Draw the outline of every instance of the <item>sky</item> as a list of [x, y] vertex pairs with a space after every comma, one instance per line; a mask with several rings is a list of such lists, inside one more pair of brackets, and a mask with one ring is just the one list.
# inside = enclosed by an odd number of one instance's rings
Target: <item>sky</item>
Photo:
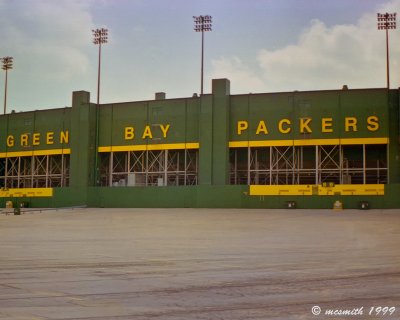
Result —
[[[386, 86], [386, 56], [385, 31], [377, 30], [376, 13], [397, 12], [398, 29], [389, 31], [391, 88], [400, 88], [400, 0], [169, 0], [0, 0], [0, 57], [10, 56], [14, 57], [14, 68], [8, 72], [7, 110], [26, 111], [71, 106], [72, 92], [83, 90], [91, 92], [91, 102], [96, 102], [98, 49], [92, 42], [92, 29], [104, 27], [109, 29], [108, 43], [102, 47], [101, 87], [100, 103], [153, 100], [155, 92], [166, 92], [167, 98], [189, 97], [200, 92], [201, 35], [193, 30], [193, 16], [211, 15], [213, 20], [212, 32], [205, 32], [204, 80], [204, 93], [211, 92], [211, 79], [228, 78], [231, 82], [231, 94], [290, 91], [339, 89], [346, 84], [350, 88], [377, 88]], [[0, 103], [4, 98], [5, 71], [0, 70]]]

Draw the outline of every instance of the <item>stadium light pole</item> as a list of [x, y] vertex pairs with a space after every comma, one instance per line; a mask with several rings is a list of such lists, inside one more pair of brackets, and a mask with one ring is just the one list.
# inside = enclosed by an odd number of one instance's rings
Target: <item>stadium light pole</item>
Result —
[[207, 31], [212, 31], [212, 18], [209, 14], [204, 16], [200, 15], [201, 16], [193, 16], [195, 25], [194, 24], [194, 29], [196, 32], [200, 32], [202, 33], [202, 37], [201, 58], [201, 95], [203, 95], [203, 91], [204, 65], [204, 32]]
[[103, 44], [107, 43], [108, 37], [108, 29], [102, 28], [100, 29], [96, 29], [92, 30], [93, 36], [93, 42], [94, 44], [99, 46], [98, 57], [98, 67], [97, 96], [97, 105], [99, 105], [100, 95], [100, 90], [101, 60], [101, 50], [102, 44]]
[[7, 102], [7, 95], [8, 77], [8, 70], [13, 68], [13, 57], [8, 56], [6, 57], [1, 58], [2, 64], [3, 64], [2, 69], [5, 70], [5, 84], [4, 103], [4, 114], [6, 114]]
[[97, 97], [96, 120], [96, 127], [95, 150], [95, 154], [94, 177], [94, 185], [97, 186], [98, 184], [98, 170], [99, 172], [98, 163], [98, 155], [97, 148], [98, 150], [99, 130], [99, 113], [100, 95], [101, 61], [101, 50], [102, 44], [107, 43], [108, 37], [108, 29], [103, 28], [97, 29], [92, 30], [93, 36], [93, 43], [99, 46], [98, 57], [98, 66]]
[[378, 30], [385, 30], [386, 32], [386, 52], [387, 72], [387, 86], [388, 90], [390, 88], [389, 71], [389, 45], [388, 30], [391, 29], [396, 29], [396, 13], [386, 13], [382, 14], [377, 12]]

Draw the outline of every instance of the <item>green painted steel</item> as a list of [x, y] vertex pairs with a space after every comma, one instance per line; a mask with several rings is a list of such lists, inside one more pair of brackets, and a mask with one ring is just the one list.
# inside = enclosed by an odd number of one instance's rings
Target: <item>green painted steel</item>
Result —
[[76, 200], [79, 205], [86, 203], [87, 199], [87, 188], [90, 186], [94, 186], [95, 176], [95, 138], [96, 110], [94, 105], [90, 104], [90, 96], [88, 92], [81, 91], [73, 93], [73, 103], [71, 119], [71, 149], [70, 172], [70, 187], [81, 190], [77, 195]]
[[[54, 198], [14, 198], [10, 199], [0, 198], [0, 206], [4, 208], [6, 201], [11, 200], [16, 204], [27, 201], [30, 207], [68, 207], [82, 205], [87, 205], [93, 207], [146, 207], [150, 208], [163, 207], [171, 207], [234, 208], [264, 208], [285, 209], [287, 201], [295, 201], [298, 208], [306, 208], [315, 209], [319, 208], [332, 209], [334, 202], [338, 200], [342, 202], [345, 209], [358, 209], [360, 201], [368, 201], [372, 208], [400, 208], [400, 184], [390, 184], [385, 187], [385, 196], [326, 196], [322, 197], [316, 196], [284, 196], [276, 197], [272, 196], [252, 197], [247, 194], [247, 186], [232, 185], [226, 186], [207, 186], [155, 187], [90, 187], [85, 190], [77, 188], [54, 188]], [[87, 202], [80, 202], [76, 199], [81, 199], [80, 192], [87, 192]]]
[[[193, 98], [189, 99], [180, 99], [162, 100], [101, 105], [100, 108], [99, 130], [100, 134], [99, 139], [99, 146], [103, 147], [108, 146], [124, 146], [150, 144], [163, 144], [193, 142], [198, 142], [199, 128], [198, 128], [199, 106], [199, 98]], [[133, 137], [125, 140], [125, 128], [133, 128]], [[146, 127], [151, 131], [146, 132]], [[147, 135], [151, 133], [151, 138]], [[162, 131], [165, 130], [166, 134]]]
[[[217, 79], [212, 81], [212, 93], [196, 97], [96, 105], [90, 102], [90, 93], [82, 91], [73, 93], [72, 108], [68, 108], [0, 115], [0, 154], [4, 155], [13, 152], [70, 148], [70, 180], [69, 187], [54, 189], [54, 196], [49, 198], [20, 198], [13, 201], [27, 201], [34, 207], [59, 207], [81, 205], [97, 207], [169, 207], [284, 208], [287, 201], [296, 201], [298, 208], [332, 208], [334, 201], [341, 200], [346, 208], [357, 208], [360, 201], [368, 200], [373, 208], [400, 208], [400, 180], [399, 115], [400, 99], [399, 90], [372, 89], [230, 95], [230, 84], [228, 79]], [[256, 197], [248, 195], [248, 185], [229, 185], [229, 143], [233, 141], [300, 140], [308, 139], [372, 138], [388, 137], [389, 182], [385, 187], [385, 196], [356, 196], [270, 196]], [[98, 187], [99, 167], [97, 148], [174, 144], [199, 143], [198, 186], [141, 187]], [[345, 154], [350, 160], [360, 160], [359, 147], [354, 147], [352, 152]], [[357, 119], [356, 129], [346, 130], [346, 118]], [[60, 143], [60, 132], [68, 132], [68, 143]], [[248, 127], [238, 134], [239, 121], [247, 121]], [[290, 132], [284, 133], [280, 131], [279, 124], [285, 118], [283, 128], [290, 128]], [[332, 132], [323, 132], [323, 121], [327, 122]], [[6, 146], [9, 135], [13, 137], [14, 146]], [[375, 159], [385, 158], [376, 148]], [[28, 145], [21, 145], [21, 138], [27, 136]], [[0, 204], [3, 208], [8, 198], [0, 198]], [[312, 132], [301, 133], [301, 123], [305, 129]], [[0, 157], [0, 177], [2, 161]], [[379, 128], [375, 127], [378, 120]]]
[[400, 120], [400, 89], [398, 90], [391, 90], [389, 95], [388, 106], [387, 105], [389, 116], [388, 122], [389, 140], [389, 153], [388, 157], [389, 165], [389, 183], [400, 183], [400, 128], [399, 124]]
[[[62, 109], [56, 109], [17, 113], [11, 113], [4, 116], [0, 116], [0, 153], [38, 150], [61, 149], [70, 147], [69, 143], [60, 143], [60, 136], [61, 132], [70, 132], [71, 119], [71, 108], [64, 108]], [[7, 137], [12, 136], [14, 146], [7, 146]], [[27, 135], [27, 143], [21, 146], [21, 136]]]
[[[242, 141], [302, 139], [362, 138], [375, 137], [388, 137], [388, 95], [386, 89], [363, 89], [361, 90], [345, 90], [310, 92], [275, 93], [231, 96], [230, 117], [230, 141]], [[357, 119], [357, 131], [345, 132], [345, 117], [353, 117]], [[379, 120], [379, 129], [373, 132], [366, 129], [369, 116], [377, 116]], [[281, 133], [278, 128], [279, 120], [286, 119], [291, 120], [290, 133]], [[322, 132], [321, 123], [322, 118], [332, 118], [332, 132]], [[300, 119], [308, 119], [312, 119], [307, 126], [311, 129], [311, 133], [306, 132], [306, 134], [300, 132]], [[247, 129], [238, 134], [237, 129], [237, 121], [247, 121], [249, 125]], [[264, 121], [268, 134], [263, 131], [256, 134], [260, 121]]]
[[212, 185], [225, 185], [229, 184], [229, 148], [227, 148], [229, 141], [229, 108], [230, 82], [226, 79], [217, 79], [212, 82], [213, 94], [213, 111], [212, 128], [213, 132], [212, 141]]
[[200, 114], [199, 119], [200, 126], [199, 131], [199, 140], [200, 144], [199, 155], [199, 185], [212, 185], [212, 168], [213, 150], [212, 146], [213, 132], [212, 103], [212, 95], [203, 95], [201, 98]]

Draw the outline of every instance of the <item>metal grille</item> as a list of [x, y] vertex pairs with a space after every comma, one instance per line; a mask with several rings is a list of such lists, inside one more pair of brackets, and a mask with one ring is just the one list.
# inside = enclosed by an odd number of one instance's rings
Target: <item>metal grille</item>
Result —
[[253, 184], [276, 185], [307, 184], [321, 184], [327, 182], [339, 184], [384, 184], [388, 183], [387, 145], [353, 145], [345, 146], [339, 145], [325, 146], [296, 146], [248, 148], [230, 148], [230, 184], [248, 185]]
[[198, 177], [198, 150], [147, 150], [145, 151], [115, 152], [107, 153], [101, 153], [100, 158], [100, 173], [102, 186], [163, 186], [196, 185]]
[[69, 155], [46, 155], [42, 156], [14, 157], [0, 159], [0, 187], [15, 188], [34, 188], [57, 187], [64, 187], [69, 185]]

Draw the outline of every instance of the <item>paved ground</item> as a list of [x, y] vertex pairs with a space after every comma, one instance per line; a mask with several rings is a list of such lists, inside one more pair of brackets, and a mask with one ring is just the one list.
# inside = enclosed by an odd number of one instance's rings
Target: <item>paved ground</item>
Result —
[[[221, 319], [233, 320], [242, 319], [400, 319], [400, 210], [370, 211], [345, 210], [340, 212], [329, 210], [308, 211], [304, 210], [229, 210], [204, 209], [77, 209], [37, 213], [26, 213], [20, 216], [0, 215], [0, 319], [119, 319], [156, 320]], [[363, 317], [344, 317], [322, 316], [327, 309], [339, 310], [346, 309], [351, 310], [362, 307]], [[392, 316], [368, 316], [372, 306], [397, 307]], [[313, 306], [321, 307], [321, 316], [314, 316], [311, 311]]]

